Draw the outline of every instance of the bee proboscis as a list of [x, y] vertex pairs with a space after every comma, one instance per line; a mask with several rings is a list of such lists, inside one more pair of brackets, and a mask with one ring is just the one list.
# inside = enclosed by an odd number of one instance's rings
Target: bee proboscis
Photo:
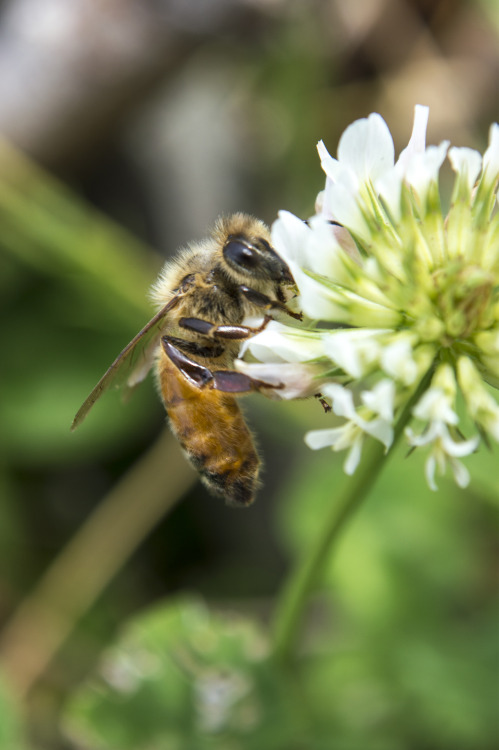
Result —
[[[273, 313], [280, 311], [300, 320], [301, 314], [290, 310], [287, 305], [295, 283], [289, 269], [272, 247], [268, 228], [259, 220], [245, 214], [239, 213], [218, 220], [211, 236], [202, 242], [191, 244], [165, 265], [151, 293], [160, 310], [121, 352], [86, 399], [74, 418], [72, 430], [79, 425], [97, 400], [108, 387], [123, 385], [132, 387], [142, 380], [155, 364], [159, 390], [168, 416], [171, 429], [206, 486], [234, 506], [247, 506], [253, 501], [258, 484], [260, 461], [250, 432], [237, 402], [237, 395], [272, 387], [233, 369], [241, 342], [265, 328]], [[255, 327], [243, 325], [244, 318], [265, 312], [262, 325]]]

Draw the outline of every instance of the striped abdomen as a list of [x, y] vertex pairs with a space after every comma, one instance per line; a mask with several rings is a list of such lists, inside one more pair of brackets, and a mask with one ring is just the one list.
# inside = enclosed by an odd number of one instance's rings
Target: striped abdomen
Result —
[[170, 427], [193, 465], [209, 489], [224, 497], [228, 503], [235, 505], [248, 505], [253, 501], [257, 487], [260, 462], [255, 449], [252, 438], [235, 398], [225, 393], [205, 387], [199, 388], [191, 384], [170, 361], [166, 356], [162, 354], [158, 368], [160, 385], [163, 401], [169, 417]]

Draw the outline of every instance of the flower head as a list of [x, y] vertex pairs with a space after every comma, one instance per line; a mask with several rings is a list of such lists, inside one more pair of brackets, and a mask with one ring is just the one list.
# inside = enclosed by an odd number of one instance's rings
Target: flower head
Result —
[[[425, 147], [428, 108], [417, 105], [412, 136], [396, 162], [393, 141], [386, 123], [377, 113], [351, 124], [340, 139], [337, 158], [332, 158], [321, 141], [317, 147], [327, 181], [316, 202], [316, 215], [304, 222], [284, 210], [272, 227], [273, 246], [289, 265], [299, 291], [299, 303], [306, 319], [302, 327], [274, 324], [244, 345], [262, 364], [240, 364], [249, 375], [258, 366], [258, 378], [266, 382], [266, 373], [273, 371], [272, 382], [283, 382], [282, 395], [290, 399], [320, 391], [332, 400], [333, 412], [344, 420], [341, 426], [309, 433], [305, 440], [310, 447], [349, 451], [345, 468], [351, 474], [360, 460], [363, 439], [368, 434], [390, 447], [396, 423], [409, 404], [412, 423], [404, 432], [408, 445], [428, 451], [426, 474], [429, 486], [436, 489], [435, 472], [450, 467], [459, 486], [466, 485], [470, 477], [459, 459], [476, 450], [482, 437], [499, 440], [499, 406], [491, 388], [499, 388], [499, 215], [497, 209], [497, 186], [499, 174], [499, 125], [491, 126], [489, 145], [484, 154], [468, 148], [449, 148], [449, 141]], [[455, 175], [449, 210], [443, 213], [439, 186], [439, 171], [447, 157]], [[476, 430], [470, 437], [461, 432], [456, 402], [460, 394]]]

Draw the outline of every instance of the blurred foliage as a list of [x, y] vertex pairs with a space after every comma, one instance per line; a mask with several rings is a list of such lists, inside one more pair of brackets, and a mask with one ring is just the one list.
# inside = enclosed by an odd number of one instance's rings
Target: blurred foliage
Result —
[[69, 443], [67, 429], [80, 396], [99, 375], [94, 360], [80, 354], [91, 352], [104, 363], [112, 357], [120, 331], [125, 344], [137, 331], [137, 319], [146, 322], [151, 313], [146, 294], [151, 278], [160, 264], [159, 258], [124, 231], [76, 200], [73, 194], [30, 164], [6, 144], [2, 144], [0, 155], [2, 178], [0, 189], [2, 306], [7, 324], [2, 329], [2, 348], [11, 354], [3, 362], [0, 387], [12, 397], [1, 401], [0, 418], [8, 440], [6, 444], [7, 457], [44, 461], [62, 451], [81, 455], [82, 441], [105, 443], [119, 433], [108, 414], [99, 420], [99, 427]]
[[[165, 420], [150, 381], [138, 389], [124, 409], [117, 394], [106, 395], [74, 436], [68, 433], [73, 414], [109, 363], [152, 314], [146, 293], [163, 260], [149, 247], [169, 248], [175, 235], [191, 240], [200, 221], [233, 208], [252, 210], [270, 221], [280, 207], [308, 216], [322, 181], [314, 143], [323, 136], [334, 153], [337, 138], [352, 119], [377, 109], [386, 117], [399, 147], [408, 136], [414, 102], [430, 103], [430, 141], [449, 137], [459, 145], [483, 146], [490, 117], [497, 117], [497, 3], [490, 1], [338, 3], [271, 3], [259, 24], [207, 40], [153, 92], [143, 92], [109, 139], [80, 156], [80, 174], [72, 163], [59, 181], [6, 143], [0, 145], [0, 307], [2, 311], [0, 389], [1, 456], [0, 461], [0, 616], [6, 633], [14, 613], [112, 487], [154, 441]], [[443, 478], [438, 493], [430, 493], [423, 480], [422, 456], [396, 454], [344, 536], [312, 603], [294, 672], [282, 672], [269, 659], [266, 623], [286, 565], [310, 544], [343, 479], [340, 456], [311, 452], [301, 444], [304, 430], [324, 424], [321, 408], [315, 403], [275, 404], [251, 397], [246, 408], [259, 435], [267, 469], [256, 506], [242, 514], [230, 512], [198, 486], [143, 545], [79, 625], [18, 712], [4, 684], [16, 683], [25, 664], [0, 640], [3, 658], [10, 668], [0, 690], [0, 750], [23, 750], [20, 728], [30, 730], [31, 748], [38, 750], [204, 750], [337, 750], [491, 750], [497, 745], [497, 680], [496, 541], [498, 491], [493, 453], [483, 449], [468, 461], [473, 481], [465, 493]], [[139, 509], [150, 491], [146, 483], [136, 499]], [[100, 566], [87, 549], [88, 566]], [[82, 193], [101, 206], [101, 211], [81, 197]]]
[[[104, 655], [98, 671], [69, 704], [64, 724], [70, 736], [97, 750], [162, 747], [180, 750], [211, 748], [293, 750], [298, 748], [384, 750], [431, 747], [436, 750], [494, 748], [497, 728], [497, 613], [493, 603], [494, 581], [490, 571], [495, 544], [494, 509], [479, 495], [472, 500], [447, 481], [436, 496], [425, 490], [421, 459], [396, 455], [357, 517], [325, 575], [321, 595], [316, 601], [300, 657], [289, 673], [270, 659], [268, 639], [260, 624], [234, 610], [208, 610], [206, 603], [185, 598], [162, 605], [129, 623], [115, 645]], [[295, 552], [313, 542], [326, 505], [334, 502], [331, 467], [316, 462], [307, 472], [294, 472], [280, 507], [280, 529]], [[486, 488], [494, 485], [485, 461], [480, 470]]]
[[0, 675], [0, 747], [3, 750], [25, 750], [27, 746], [23, 735], [22, 728], [21, 716], [13, 699], [10, 694], [8, 683], [4, 680], [2, 675]]

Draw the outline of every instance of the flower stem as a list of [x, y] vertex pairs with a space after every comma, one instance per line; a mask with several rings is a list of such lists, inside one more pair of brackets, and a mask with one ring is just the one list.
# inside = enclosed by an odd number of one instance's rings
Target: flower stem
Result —
[[382, 444], [373, 440], [369, 441], [362, 461], [356, 473], [346, 482], [340, 495], [332, 505], [328, 516], [324, 519], [315, 543], [298, 563], [285, 584], [277, 603], [274, 617], [273, 640], [273, 652], [276, 659], [283, 663], [289, 661], [308, 596], [315, 584], [328, 554], [333, 546], [339, 539], [344, 526], [362, 502], [373, 485], [386, 462], [386, 458], [391, 454], [405, 426], [411, 417], [412, 409], [428, 386], [434, 370], [433, 364], [403, 409], [395, 425], [393, 442], [387, 455]]

